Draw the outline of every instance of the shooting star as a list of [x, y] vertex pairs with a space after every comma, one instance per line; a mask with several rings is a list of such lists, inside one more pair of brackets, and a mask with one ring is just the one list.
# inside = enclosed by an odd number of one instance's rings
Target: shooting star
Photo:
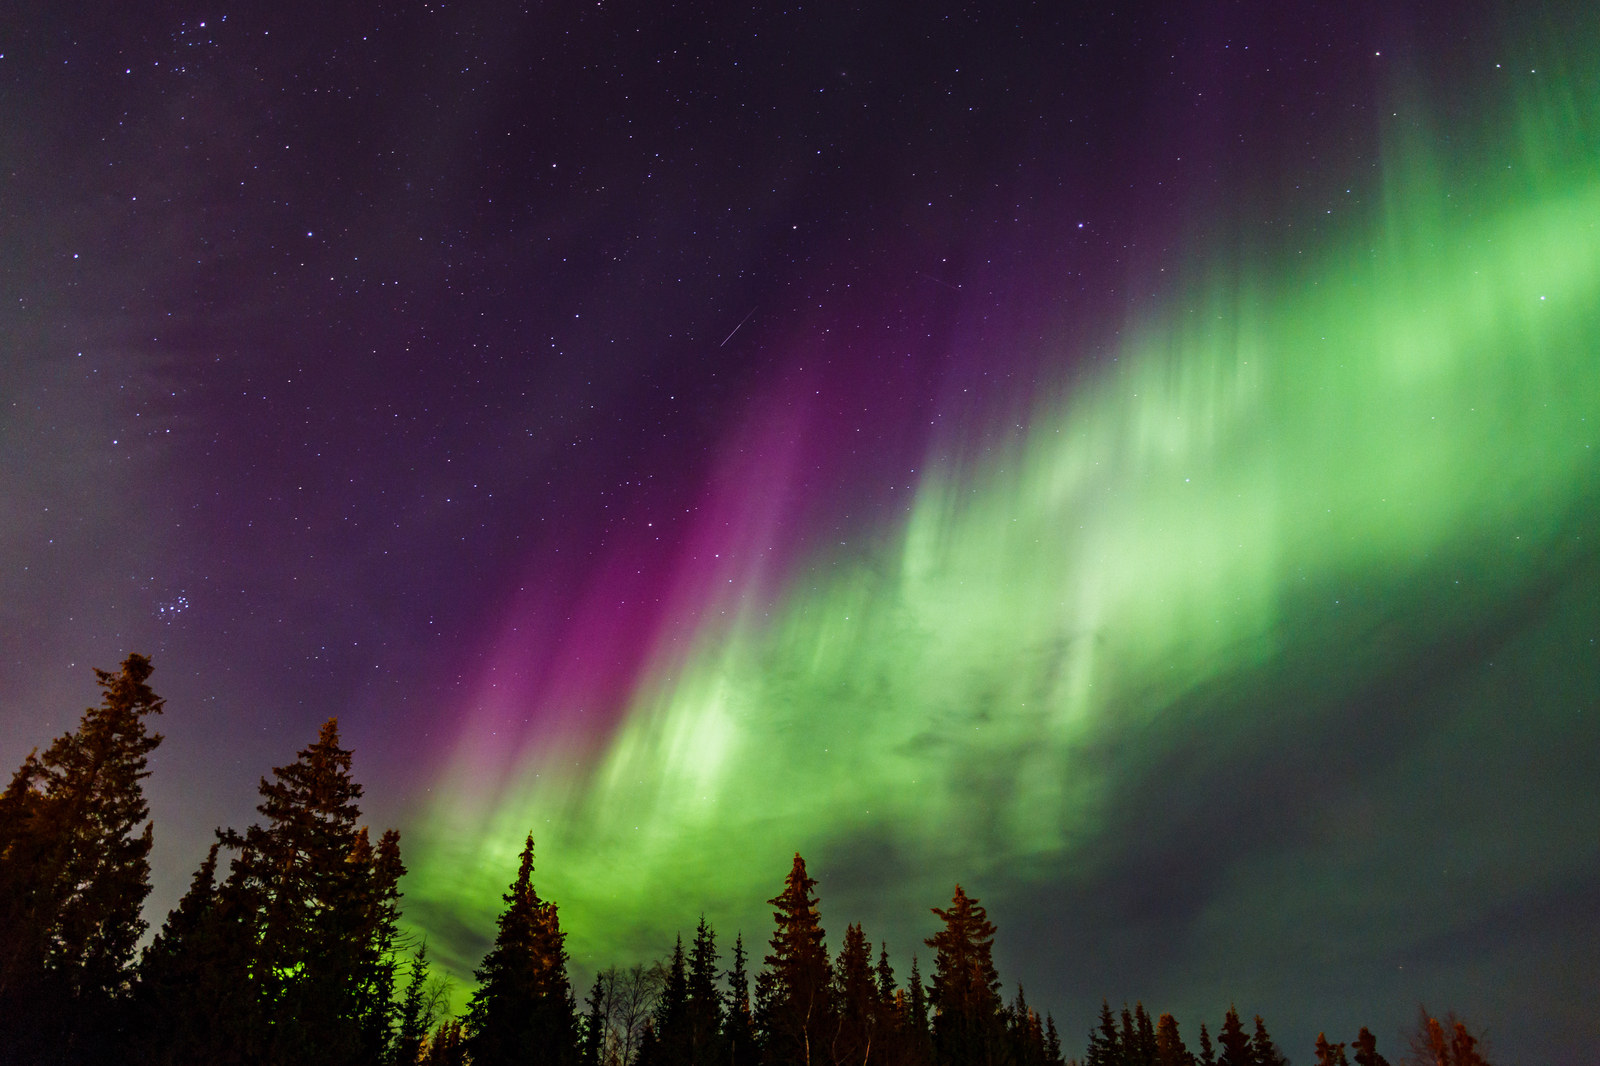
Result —
[[961, 286], [953, 285], [927, 274], [919, 271], [919, 275], [927, 279], [954, 291], [959, 291]]
[[732, 337], [748, 320], [754, 313], [757, 308], [753, 307], [749, 313], [742, 319], [719, 345], [719, 348], [726, 345]]

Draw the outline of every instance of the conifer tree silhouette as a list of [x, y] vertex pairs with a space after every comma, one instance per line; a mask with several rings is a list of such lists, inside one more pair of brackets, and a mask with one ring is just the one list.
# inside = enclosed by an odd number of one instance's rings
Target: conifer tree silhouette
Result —
[[1124, 1066], [1123, 1045], [1113, 1013], [1107, 1001], [1103, 1000], [1097, 1026], [1089, 1032], [1089, 1042], [1083, 1066]]
[[647, 1043], [640, 1057], [640, 1066], [690, 1066], [692, 1050], [688, 998], [688, 973], [680, 936], [666, 970], [666, 978], [656, 1005], [651, 1032], [653, 1039]]
[[1424, 1006], [1419, 1005], [1417, 1025], [1410, 1037], [1410, 1061], [1440, 1066], [1489, 1066], [1479, 1048], [1481, 1041], [1452, 1010], [1443, 1020], [1430, 1015]]
[[1269, 1035], [1262, 1016], [1258, 1014], [1254, 1016], [1254, 1035], [1252, 1039], [1252, 1049], [1256, 1066], [1289, 1066], [1289, 1062]]
[[147, 656], [129, 655], [117, 674], [94, 670], [103, 692], [101, 704], [85, 711], [75, 732], [59, 736], [40, 757], [30, 753], [0, 798], [0, 1054], [31, 1063], [104, 1057], [117, 1040], [129, 994], [129, 966], [146, 925], [139, 912], [149, 891], [149, 854], [154, 837], [141, 782], [148, 776], [147, 758], [163, 738], [146, 730], [145, 718], [162, 712], [164, 703], [146, 683], [153, 669]]
[[414, 955], [404, 995], [396, 1019], [397, 1025], [392, 1052], [389, 1061], [393, 1066], [416, 1066], [426, 1041], [433, 1020], [428, 1009], [427, 990], [429, 975], [426, 944], [422, 944]]
[[1140, 1002], [1136, 1002], [1134, 1016], [1135, 1029], [1131, 1052], [1128, 1057], [1130, 1066], [1155, 1066], [1157, 1055], [1157, 1044], [1154, 1026], [1149, 1014]]
[[464, 1021], [451, 1018], [441, 1022], [429, 1040], [422, 1058], [422, 1066], [467, 1066], [468, 1059], [465, 1047]]
[[358, 828], [362, 787], [351, 777], [352, 753], [340, 745], [337, 719], [328, 719], [315, 742], [259, 783], [264, 824], [218, 834], [223, 845], [238, 851], [217, 899], [227, 974], [252, 1011], [243, 1033], [231, 1034], [242, 1061], [287, 1065], [375, 1062], [388, 1052], [394, 1013], [399, 880], [403, 873], [397, 832], [387, 830], [374, 848], [364, 827]]
[[996, 929], [977, 900], [968, 896], [958, 884], [949, 909], [933, 908], [933, 912], [944, 921], [946, 927], [924, 942], [936, 951], [930, 1001], [936, 1012], [933, 1021], [934, 1061], [942, 1066], [984, 1066], [997, 1061], [1002, 1055], [999, 980], [992, 961], [992, 947]]
[[1356, 1039], [1352, 1044], [1353, 1058], [1357, 1066], [1389, 1066], [1388, 1060], [1377, 1052], [1375, 1037], [1366, 1027], [1362, 1027]]
[[1215, 1066], [1217, 1062], [1212, 1043], [1206, 1025], [1201, 1022], [1198, 1043], [1200, 1049], [1197, 1059], [1199, 1066]]
[[912, 1066], [928, 1066], [932, 1061], [933, 1055], [926, 990], [919, 972], [918, 957], [913, 954], [908, 989], [902, 1022], [905, 1062]]
[[742, 945], [742, 934], [738, 934], [733, 951], [733, 966], [727, 973], [727, 984], [724, 1034], [729, 1066], [756, 1066], [759, 1054], [751, 1008], [747, 967], [747, 954]]
[[603, 972], [597, 975], [590, 993], [585, 1000], [586, 1010], [580, 1035], [579, 1066], [604, 1066], [606, 1049], [608, 1020], [607, 1003], [607, 975]]
[[1177, 1020], [1169, 1013], [1163, 1013], [1157, 1022], [1155, 1036], [1156, 1050], [1155, 1061], [1158, 1066], [1190, 1066], [1195, 1059], [1185, 1046], [1180, 1035]]
[[691, 1062], [698, 1066], [721, 1066], [725, 1059], [725, 1049], [723, 1037], [724, 1013], [722, 998], [717, 986], [717, 968], [718, 954], [715, 944], [715, 933], [702, 914], [689, 957], [688, 986], [688, 1032]]
[[236, 925], [224, 919], [216, 877], [220, 844], [214, 842], [192, 880], [189, 889], [144, 952], [138, 967], [138, 1008], [142, 1023], [136, 1038], [143, 1060], [161, 1066], [232, 1058], [223, 1049], [236, 1045], [247, 1031], [254, 1014], [247, 997], [239, 995], [238, 982], [247, 971]]
[[813, 890], [817, 883], [808, 876], [803, 858], [797, 852], [783, 891], [771, 900], [776, 928], [771, 941], [771, 953], [764, 957], [765, 967], [757, 979], [755, 1021], [765, 1063], [769, 1066], [824, 1066], [827, 1062], [834, 1025], [830, 968]]
[[1051, 1014], [1047, 1010], [1046, 1017], [1045, 1044], [1047, 1066], [1065, 1066], [1063, 1058], [1060, 1036]]
[[1326, 1038], [1324, 1033], [1319, 1033], [1314, 1049], [1316, 1057], [1316, 1066], [1348, 1066], [1344, 1043], [1330, 1043]]
[[532, 884], [534, 842], [530, 832], [522, 850], [517, 877], [503, 898], [507, 907], [498, 920], [497, 939], [475, 974], [479, 985], [470, 1002], [464, 1045], [474, 1066], [571, 1066], [576, 1056], [575, 1005], [566, 970], [568, 958], [555, 904], [541, 900]]
[[1221, 1048], [1217, 1066], [1253, 1066], [1254, 1055], [1249, 1038], [1244, 1032], [1239, 1014], [1234, 1006], [1230, 1005], [1217, 1038]]
[[870, 946], [858, 923], [848, 927], [835, 964], [835, 992], [837, 999], [838, 1022], [830, 1049], [830, 1061], [836, 1066], [861, 1066], [872, 1061], [879, 1012], [877, 983], [872, 967]]
[[1019, 983], [1014, 1001], [1004, 1012], [1007, 1039], [1006, 1060], [1012, 1066], [1046, 1066], [1048, 1056], [1043, 1018], [1027, 1004], [1023, 987]]

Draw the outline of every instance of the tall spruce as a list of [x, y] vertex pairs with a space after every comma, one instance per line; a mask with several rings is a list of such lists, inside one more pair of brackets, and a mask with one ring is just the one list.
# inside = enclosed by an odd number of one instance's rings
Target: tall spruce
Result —
[[910, 1066], [929, 1066], [933, 1059], [933, 1051], [926, 989], [920, 974], [917, 955], [913, 954], [904, 1012], [902, 1016], [903, 1048], [904, 1061]]
[[1047, 1063], [1051, 1066], [1065, 1066], [1063, 1056], [1061, 1039], [1052, 1015], [1047, 1011], [1045, 1035]]
[[240, 1042], [257, 1014], [247, 996], [237, 994], [248, 973], [243, 946], [239, 941], [237, 923], [226, 921], [216, 877], [220, 844], [213, 843], [187, 891], [143, 953], [138, 968], [138, 1008], [141, 1024], [135, 1038], [137, 1057], [154, 1066], [172, 1066], [201, 1061], [239, 1061]]
[[657, 1002], [650, 1031], [653, 1038], [642, 1047], [639, 1066], [691, 1066], [693, 1052], [690, 1029], [688, 971], [680, 936], [666, 970], [666, 979]]
[[1181, 1037], [1176, 1019], [1169, 1013], [1163, 1013], [1157, 1022], [1155, 1036], [1157, 1066], [1192, 1066], [1194, 1059], [1185, 1046]]
[[1136, 1002], [1134, 1015], [1135, 1035], [1131, 1054], [1129, 1058], [1130, 1066], [1155, 1066], [1158, 1051], [1154, 1023], [1140, 1001]]
[[530, 832], [521, 855], [518, 874], [504, 898], [507, 907], [499, 918], [497, 939], [474, 976], [480, 984], [470, 1002], [464, 1046], [474, 1066], [572, 1066], [577, 1056], [575, 1004], [567, 973], [568, 958], [555, 904], [540, 899], [532, 883], [534, 843]]
[[465, 1044], [465, 1023], [462, 1019], [448, 1018], [440, 1022], [428, 1042], [422, 1058], [422, 1066], [467, 1066], [468, 1060]]
[[935, 1062], [942, 1066], [987, 1066], [1002, 1059], [1000, 982], [992, 960], [992, 947], [997, 928], [987, 920], [985, 909], [957, 884], [949, 909], [932, 908], [934, 914], [943, 920], [944, 928], [924, 942], [936, 952], [930, 1000], [935, 1012], [932, 1025]]
[[1342, 1042], [1336, 1043], [1329, 1042], [1326, 1038], [1324, 1033], [1319, 1033], [1314, 1048], [1316, 1066], [1348, 1066], [1345, 1050], [1346, 1045]]
[[803, 858], [797, 852], [782, 893], [767, 902], [774, 907], [775, 931], [756, 988], [755, 1021], [765, 1063], [769, 1066], [823, 1066], [827, 1064], [834, 1025], [830, 968], [813, 890], [817, 883], [808, 876]]
[[1047, 1066], [1047, 1055], [1044, 1022], [1040, 1015], [1027, 1004], [1023, 987], [1019, 984], [1014, 1001], [1004, 1013], [1006, 1025], [1007, 1046], [1005, 1060], [1012, 1066]]
[[[263, 823], [218, 834], [223, 845], [236, 850], [228, 878], [217, 891], [215, 953], [207, 977], [234, 994], [233, 1015], [208, 1057], [218, 1060], [291, 1066], [351, 1066], [379, 1061], [388, 1053], [394, 1017], [399, 881], [403, 873], [397, 832], [386, 830], [375, 847], [359, 823], [362, 788], [351, 776], [352, 753], [340, 745], [337, 718], [322, 725], [317, 741], [259, 783]], [[182, 1019], [157, 1019], [157, 1041]]]
[[883, 1066], [904, 1066], [907, 1055], [905, 1030], [903, 1024], [903, 992], [897, 989], [897, 982], [890, 962], [886, 942], [880, 948], [878, 960], [874, 970], [874, 980], [877, 996], [875, 1007], [877, 1042], [881, 1050], [874, 1052], [874, 1061]]
[[1254, 1066], [1254, 1053], [1249, 1037], [1245, 1034], [1240, 1017], [1235, 1007], [1230, 1005], [1218, 1035], [1220, 1050], [1218, 1058], [1218, 1066]]
[[1376, 1051], [1376, 1038], [1366, 1027], [1362, 1027], [1356, 1039], [1352, 1044], [1353, 1056], [1356, 1066], [1389, 1066], [1388, 1060]]
[[30, 753], [0, 798], [0, 1055], [32, 1063], [101, 1059], [124, 1041], [133, 955], [147, 926], [139, 913], [149, 890], [149, 854], [154, 836], [141, 783], [148, 776], [147, 759], [163, 738], [146, 730], [145, 718], [162, 712], [164, 702], [145, 684], [153, 670], [148, 657], [129, 655], [118, 673], [94, 670], [103, 692], [100, 706], [86, 709], [75, 732], [59, 736], [40, 758]]
[[838, 1019], [828, 1057], [834, 1066], [864, 1066], [872, 1060], [879, 1016], [879, 992], [872, 966], [871, 947], [859, 924], [849, 925], [835, 963], [834, 977]]
[[1090, 1031], [1084, 1066], [1124, 1066], [1123, 1044], [1115, 1018], [1108, 1002], [1103, 1000], [1096, 1027]]
[[689, 957], [688, 980], [688, 1030], [691, 1062], [697, 1066], [722, 1066], [726, 1058], [723, 1034], [725, 1013], [718, 985], [718, 954], [715, 943], [715, 933], [702, 914]]
[[[579, 1066], [604, 1066], [606, 1057], [608, 1018], [608, 974], [603, 972], [597, 975], [590, 993], [585, 1000], [586, 1010], [583, 1021], [578, 1058]], [[610, 973], [611, 982], [615, 982], [615, 970]]]
[[746, 951], [742, 946], [742, 933], [737, 935], [733, 951], [733, 965], [726, 975], [727, 982], [724, 1031], [728, 1066], [757, 1066], [759, 1053], [751, 1007]]
[[1252, 1041], [1253, 1060], [1256, 1066], [1289, 1066], [1289, 1060], [1285, 1057], [1268, 1032], [1262, 1016], [1258, 1014], [1253, 1017], [1255, 1026]]
[[887, 950], [887, 942], [880, 946], [879, 957], [875, 967], [875, 978], [880, 1002], [886, 1005], [894, 1002], [897, 983]]
[[426, 943], [418, 948], [411, 964], [409, 977], [397, 1016], [393, 1047], [388, 1060], [394, 1066], [417, 1066], [434, 1019], [428, 1001], [429, 968], [426, 956]]

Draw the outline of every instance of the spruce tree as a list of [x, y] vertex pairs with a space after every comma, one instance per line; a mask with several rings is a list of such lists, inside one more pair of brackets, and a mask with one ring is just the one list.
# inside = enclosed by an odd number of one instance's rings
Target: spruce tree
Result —
[[[598, 973], [589, 995], [585, 1001], [587, 1009], [583, 1021], [578, 1058], [579, 1066], [604, 1066], [608, 1021], [607, 973]], [[615, 970], [610, 973], [614, 981]]]
[[838, 1013], [838, 1025], [833, 1038], [829, 1058], [833, 1066], [862, 1066], [871, 1060], [878, 1016], [878, 988], [872, 968], [870, 945], [858, 924], [848, 926], [840, 951], [835, 961], [835, 991]]
[[905, 1060], [908, 1066], [931, 1066], [933, 1055], [926, 990], [919, 972], [918, 958], [914, 953], [912, 962], [904, 1013], [902, 1020], [902, 1030], [905, 1036], [904, 1049]]
[[497, 940], [474, 975], [480, 984], [470, 1002], [464, 1046], [474, 1066], [572, 1066], [576, 1056], [575, 1005], [566, 970], [568, 958], [555, 904], [541, 900], [532, 884], [534, 842], [530, 832], [520, 858], [518, 875], [503, 898], [507, 906], [498, 920]]
[[1348, 1066], [1344, 1043], [1331, 1043], [1326, 1040], [1325, 1034], [1319, 1033], [1315, 1046], [1316, 1066]]
[[1007, 1046], [1004, 1061], [1013, 1066], [1046, 1066], [1046, 1049], [1043, 1019], [1027, 1004], [1023, 987], [1019, 984], [1014, 1002], [1004, 1012], [1006, 1026]]
[[640, 1066], [691, 1066], [692, 1046], [690, 1027], [688, 972], [680, 936], [666, 970], [666, 979], [655, 1009], [652, 1028], [654, 1039], [648, 1046], [648, 1054], [641, 1054]]
[[427, 1004], [427, 990], [429, 971], [426, 955], [426, 944], [422, 944], [412, 960], [409, 978], [398, 1014], [393, 1049], [389, 1059], [393, 1066], [417, 1066], [433, 1020]]
[[808, 876], [803, 858], [797, 852], [783, 891], [768, 902], [773, 906], [776, 929], [771, 940], [771, 954], [764, 957], [765, 967], [757, 980], [755, 1021], [766, 1066], [823, 1066], [827, 1063], [834, 1026], [830, 967], [817, 909], [817, 898], [811, 894], [817, 883]]
[[1289, 1066], [1289, 1061], [1282, 1053], [1270, 1036], [1261, 1015], [1257, 1014], [1254, 1018], [1255, 1028], [1252, 1044], [1253, 1060], [1256, 1066]]
[[1155, 1066], [1157, 1055], [1157, 1046], [1154, 1026], [1148, 1013], [1143, 1007], [1141, 1002], [1135, 1002], [1135, 1039], [1132, 1053], [1129, 1057], [1130, 1066]]
[[1163, 1013], [1158, 1020], [1155, 1033], [1157, 1066], [1192, 1066], [1193, 1057], [1188, 1051], [1181, 1038], [1177, 1021], [1171, 1013]]
[[896, 988], [896, 980], [885, 943], [880, 946], [880, 953], [875, 969], [875, 976], [878, 994], [880, 1002], [885, 1005], [892, 1004], [895, 998]]
[[715, 944], [715, 933], [702, 914], [690, 952], [688, 980], [688, 1030], [691, 1062], [698, 1066], [722, 1066], [726, 1057], [723, 1037], [724, 1015], [722, 998], [717, 987], [717, 962], [719, 957]]
[[1420, 1005], [1418, 1023], [1410, 1038], [1411, 1060], [1442, 1066], [1489, 1066], [1479, 1050], [1480, 1038], [1471, 1032], [1464, 1021], [1450, 1012], [1443, 1021], [1428, 1014], [1425, 1008]]
[[747, 970], [747, 955], [742, 945], [742, 934], [738, 934], [733, 951], [733, 966], [727, 973], [727, 988], [724, 1032], [729, 1066], [756, 1066], [759, 1056], [751, 1008]]
[[464, 1022], [459, 1019], [445, 1019], [437, 1027], [428, 1042], [422, 1058], [422, 1066], [467, 1066], [468, 1061], [465, 1044]]
[[1201, 1022], [1198, 1042], [1200, 1050], [1197, 1060], [1200, 1066], [1216, 1066], [1216, 1058], [1211, 1040], [1205, 1024]]
[[935, 1010], [933, 1033], [935, 1062], [943, 1066], [986, 1066], [997, 1061], [1001, 1052], [999, 979], [992, 961], [992, 947], [996, 929], [977, 900], [968, 896], [958, 884], [949, 909], [933, 908], [933, 912], [944, 921], [946, 927], [924, 942], [937, 951], [930, 1000]]
[[906, 1055], [906, 1036], [902, 1023], [903, 1010], [902, 1005], [903, 993], [898, 990], [895, 975], [889, 959], [886, 942], [880, 948], [879, 958], [874, 971], [874, 978], [877, 996], [874, 1007], [877, 1050], [873, 1051], [873, 1061], [883, 1066], [903, 1066]]
[[103, 691], [101, 706], [86, 709], [75, 732], [59, 736], [40, 758], [30, 753], [0, 799], [0, 1046], [21, 1061], [99, 1059], [126, 1038], [121, 1032], [131, 985], [130, 963], [146, 926], [139, 912], [149, 891], [148, 857], [154, 837], [141, 782], [148, 776], [147, 759], [163, 738], [146, 730], [145, 718], [161, 713], [164, 703], [146, 683], [152, 671], [148, 657], [130, 654], [117, 674], [94, 670]]
[[1116, 1021], [1108, 1002], [1103, 1000], [1098, 1022], [1095, 1028], [1090, 1031], [1084, 1066], [1124, 1066], [1123, 1043], [1118, 1031]]
[[1352, 1045], [1354, 1059], [1357, 1066], [1389, 1066], [1388, 1061], [1376, 1051], [1376, 1038], [1366, 1027], [1362, 1027], [1357, 1038]]
[[282, 1066], [339, 1066], [380, 1061], [388, 1051], [394, 1014], [399, 881], [403, 873], [397, 832], [387, 830], [374, 848], [365, 828], [358, 828], [362, 787], [351, 778], [352, 753], [340, 746], [337, 719], [330, 719], [294, 763], [276, 768], [260, 782], [262, 824], [218, 834], [223, 845], [237, 850], [228, 878], [217, 892], [217, 961], [212, 973], [235, 993], [239, 1017], [214, 1055]]
[[1230, 1005], [1218, 1037], [1221, 1050], [1218, 1060], [1218, 1066], [1253, 1066], [1254, 1053], [1248, 1036], [1244, 1033], [1240, 1017], [1235, 1007]]
[[1046, 1049], [1046, 1059], [1048, 1066], [1065, 1066], [1064, 1062], [1060, 1036], [1051, 1014], [1047, 1011], [1046, 1018], [1046, 1033], [1045, 1037]]
[[216, 879], [219, 844], [213, 843], [192, 880], [189, 889], [144, 952], [138, 967], [137, 1001], [141, 1024], [136, 1039], [140, 1059], [157, 1066], [232, 1059], [225, 1049], [237, 1044], [236, 1038], [246, 1032], [255, 1013], [246, 996], [239, 996], [239, 983], [247, 972], [242, 945], [237, 941], [237, 930], [225, 920]]

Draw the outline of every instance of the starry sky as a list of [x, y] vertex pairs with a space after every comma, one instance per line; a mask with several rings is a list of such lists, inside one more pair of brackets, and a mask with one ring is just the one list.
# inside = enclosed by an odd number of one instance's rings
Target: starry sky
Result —
[[793, 851], [809, 858], [832, 939], [858, 919], [904, 972], [956, 880], [991, 908], [1002, 975], [1054, 1013], [1074, 1053], [1102, 997], [1175, 1012], [1191, 1037], [1233, 1003], [1264, 1015], [1292, 1059], [1367, 1024], [1390, 1051], [1420, 1000], [1483, 1025], [1504, 1062], [1592, 1060], [1600, 935], [1600, 557], [1600, 21], [1577, 4], [1002, 4], [406, 3], [23, 5], [0, 24], [0, 755], [12, 767], [95, 699], [91, 668], [149, 653], [168, 709], [149, 787], [156, 826], [152, 922], [174, 904], [217, 827], [252, 821], [256, 781], [338, 715], [374, 825], [402, 829], [407, 924], [461, 980], [481, 956], [524, 833], [535, 832], [541, 891], [561, 904], [577, 973], [658, 955], [701, 915], [757, 943]]

